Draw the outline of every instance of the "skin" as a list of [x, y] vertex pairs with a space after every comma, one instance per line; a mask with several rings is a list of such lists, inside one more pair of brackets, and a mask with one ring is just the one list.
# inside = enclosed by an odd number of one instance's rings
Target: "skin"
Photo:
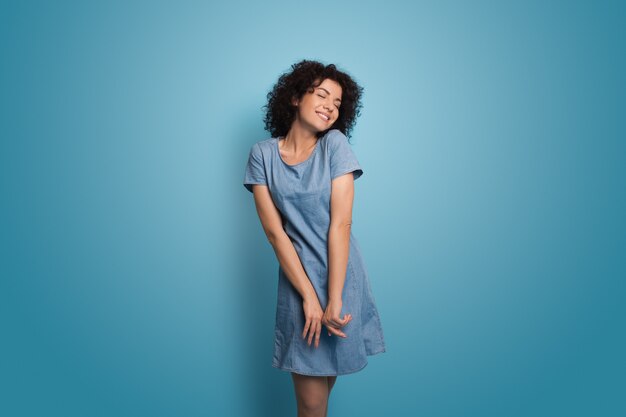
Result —
[[[329, 258], [329, 291], [326, 309], [322, 309], [316, 293], [301, 263], [293, 244], [283, 228], [280, 213], [274, 204], [267, 186], [258, 184], [253, 186], [255, 205], [265, 233], [285, 274], [302, 298], [305, 323], [302, 335], [303, 339], [308, 336], [308, 346], [313, 342], [316, 349], [319, 345], [322, 325], [326, 327], [328, 334], [340, 337], [348, 337], [341, 329], [352, 320], [352, 314], [346, 314], [341, 319], [342, 295], [348, 261], [354, 187], [353, 173], [347, 173], [332, 180], [330, 206], [331, 218], [328, 236]], [[318, 87], [313, 87], [301, 97], [292, 99], [292, 105], [298, 107], [295, 118], [286, 136], [279, 140], [279, 153], [284, 162], [290, 165], [294, 165], [308, 159], [315, 147], [317, 139], [316, 133], [330, 128], [339, 116], [342, 88], [337, 82], [325, 78]], [[298, 405], [298, 417], [326, 417], [328, 408], [328, 401], [332, 388], [336, 381], [337, 376], [308, 376], [291, 372]], [[329, 120], [324, 120], [318, 113], [329, 115]]]

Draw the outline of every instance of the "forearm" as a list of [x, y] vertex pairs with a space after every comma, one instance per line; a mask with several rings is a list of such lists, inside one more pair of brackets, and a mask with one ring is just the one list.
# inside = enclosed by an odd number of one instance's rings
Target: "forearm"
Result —
[[299, 257], [288, 235], [284, 232], [280, 232], [269, 239], [277, 258], [282, 269], [289, 280], [304, 300], [317, 296], [317, 295], [303, 267]]
[[349, 254], [350, 234], [350, 224], [344, 224], [336, 226], [329, 227], [328, 240], [329, 274], [328, 293], [329, 301], [340, 301], [342, 298], [342, 293], [345, 282]]

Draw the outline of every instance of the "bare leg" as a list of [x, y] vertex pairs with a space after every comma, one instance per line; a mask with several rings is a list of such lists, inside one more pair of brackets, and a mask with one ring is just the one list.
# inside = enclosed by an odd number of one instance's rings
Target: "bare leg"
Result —
[[329, 376], [327, 377], [328, 379], [329, 395], [337, 379], [337, 376]]
[[[330, 396], [331, 391], [337, 379], [337, 376], [329, 376], [327, 377], [328, 385], [328, 396]], [[327, 417], [328, 413], [328, 401], [327, 399], [325, 413], [324, 417]]]
[[298, 417], [325, 417], [327, 409], [328, 399], [329, 393], [328, 380], [326, 376], [311, 376], [303, 375], [292, 372], [291, 374], [293, 379], [298, 411]]

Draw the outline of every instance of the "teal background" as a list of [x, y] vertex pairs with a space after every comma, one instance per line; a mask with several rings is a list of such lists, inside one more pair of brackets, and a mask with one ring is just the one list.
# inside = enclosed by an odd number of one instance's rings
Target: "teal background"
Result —
[[262, 124], [264, 97], [280, 74], [303, 57], [337, 64], [365, 87], [364, 107], [351, 140], [365, 174], [356, 184], [353, 231], [361, 244], [389, 350], [371, 358], [365, 370], [339, 378], [331, 397], [329, 416], [626, 416], [625, 257], [625, 2], [292, 2], [19, 2], [3, 2], [0, 9], [1, 75], [1, 144], [0, 416], [281, 416], [296, 415], [290, 374], [271, 368], [278, 263], [260, 225], [251, 196], [241, 184], [250, 145], [269, 136]]

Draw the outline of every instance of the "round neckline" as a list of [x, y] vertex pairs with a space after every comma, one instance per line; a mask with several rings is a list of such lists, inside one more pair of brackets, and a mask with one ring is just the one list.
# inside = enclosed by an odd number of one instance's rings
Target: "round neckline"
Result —
[[277, 137], [276, 139], [275, 137], [275, 142], [276, 150], [278, 154], [278, 158], [280, 159], [282, 163], [289, 167], [296, 167], [306, 163], [307, 162], [311, 160], [316, 153], [319, 146], [321, 139], [322, 138], [318, 138], [314, 148], [310, 155], [305, 160], [300, 162], [296, 164], [291, 165], [285, 162], [280, 154], [279, 141], [281, 137]]

